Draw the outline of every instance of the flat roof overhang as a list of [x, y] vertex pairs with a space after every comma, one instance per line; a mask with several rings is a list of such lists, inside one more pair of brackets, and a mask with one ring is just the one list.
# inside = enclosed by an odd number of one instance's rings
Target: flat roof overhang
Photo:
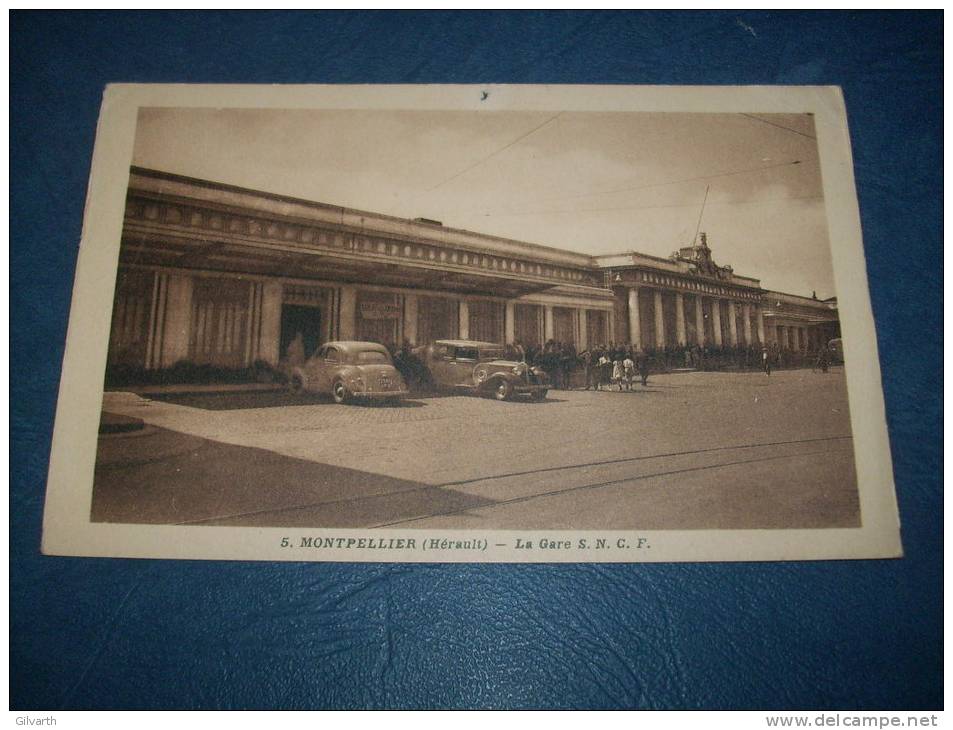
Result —
[[[120, 263], [129, 265], [169, 267], [199, 271], [211, 271], [297, 279], [307, 279], [475, 294], [513, 298], [557, 288], [565, 283], [500, 271], [476, 271], [439, 262], [398, 262], [363, 252], [350, 254], [276, 243], [243, 242], [228, 238], [207, 238], [131, 230], [128, 226], [124, 231], [120, 253]], [[602, 288], [581, 287], [601, 294]]]

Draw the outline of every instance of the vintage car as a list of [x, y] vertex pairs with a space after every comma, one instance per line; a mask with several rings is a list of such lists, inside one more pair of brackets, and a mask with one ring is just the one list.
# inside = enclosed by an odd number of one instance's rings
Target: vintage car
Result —
[[507, 400], [517, 395], [526, 395], [535, 400], [544, 400], [549, 387], [549, 380], [544, 372], [523, 362], [505, 358], [503, 345], [486, 342], [466, 340], [437, 340], [431, 344], [417, 349], [414, 353], [425, 368], [430, 383], [434, 388], [461, 390], [494, 396], [497, 400]]
[[312, 357], [301, 366], [293, 367], [289, 381], [292, 392], [298, 393], [307, 392], [331, 395], [336, 403], [345, 403], [354, 399], [377, 399], [395, 402], [408, 393], [406, 385], [394, 365], [386, 347], [378, 343], [355, 341], [336, 341], [321, 345]]

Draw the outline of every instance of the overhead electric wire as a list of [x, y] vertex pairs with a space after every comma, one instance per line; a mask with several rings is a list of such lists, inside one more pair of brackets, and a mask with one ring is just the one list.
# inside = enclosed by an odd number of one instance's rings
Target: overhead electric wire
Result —
[[[483, 213], [482, 217], [509, 217], [531, 215], [548, 215], [577, 214], [603, 212], [645, 210], [676, 208], [694, 208], [696, 204], [670, 204], [635, 206], [618, 206], [598, 208], [555, 210], [540, 210], [503, 213]], [[762, 200], [756, 199], [708, 203], [707, 206], [724, 206], [745, 205], [793, 200], [823, 200], [823, 195], [812, 195], [808, 196], [784, 196], [768, 198]]]
[[743, 169], [713, 174], [640, 185], [566, 196], [562, 196], [538, 199], [537, 203], [554, 202], [606, 195], [622, 192], [626, 192], [661, 187], [689, 182], [693, 182], [737, 175], [764, 171], [777, 168], [802, 164], [802, 160], [794, 160], [760, 167]]
[[482, 164], [493, 157], [501, 153], [531, 135], [557, 118], [563, 112], [560, 112], [552, 116], [542, 123], [528, 131], [504, 146], [479, 160], [466, 168], [458, 172], [434, 186], [428, 189], [428, 193], [459, 177]]

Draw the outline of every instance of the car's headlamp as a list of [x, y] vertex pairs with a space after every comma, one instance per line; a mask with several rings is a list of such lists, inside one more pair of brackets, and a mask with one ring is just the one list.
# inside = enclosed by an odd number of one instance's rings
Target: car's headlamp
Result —
[[526, 367], [524, 363], [520, 363], [513, 367], [512, 372], [517, 375], [523, 375], [526, 371]]

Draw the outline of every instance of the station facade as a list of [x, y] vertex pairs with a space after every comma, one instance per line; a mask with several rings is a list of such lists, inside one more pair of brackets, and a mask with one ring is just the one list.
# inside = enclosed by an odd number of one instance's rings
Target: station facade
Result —
[[126, 203], [108, 359], [110, 365], [155, 370], [181, 362], [237, 369], [261, 361], [278, 366], [292, 341], [300, 334], [307, 355], [325, 341], [351, 339], [416, 345], [447, 337], [538, 346], [550, 340], [573, 344], [578, 349], [621, 341], [643, 349], [692, 345], [719, 346], [776, 342], [786, 350], [805, 351], [838, 334], [836, 303], [763, 290], [758, 281], [714, 264], [704, 236], [698, 246], [681, 249], [668, 259], [633, 253], [599, 257], [450, 228], [426, 219], [409, 220], [291, 198], [132, 167]]

